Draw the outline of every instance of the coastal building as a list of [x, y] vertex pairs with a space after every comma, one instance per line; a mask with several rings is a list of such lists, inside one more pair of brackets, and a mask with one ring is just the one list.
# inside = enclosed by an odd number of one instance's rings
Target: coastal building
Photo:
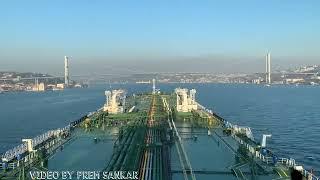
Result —
[[45, 84], [43, 83], [36, 83], [33, 88], [33, 91], [45, 91]]
[[286, 80], [285, 78], [285, 83], [288, 84], [298, 83], [302, 83], [306, 81], [302, 78], [290, 78], [292, 79], [287, 78]]
[[262, 79], [253, 79], [252, 82], [254, 84], [260, 84], [261, 80]]
[[56, 85], [56, 88], [63, 89], [65, 88], [65, 84], [61, 83], [60, 83]]

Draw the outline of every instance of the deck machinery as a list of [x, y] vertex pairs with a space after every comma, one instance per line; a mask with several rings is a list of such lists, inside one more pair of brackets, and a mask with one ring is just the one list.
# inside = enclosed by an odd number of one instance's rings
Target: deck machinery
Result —
[[162, 103], [161, 105], [160, 97], [156, 95], [152, 95], [152, 98], [150, 108], [146, 117], [142, 117], [134, 122], [134, 124], [127, 127], [119, 133], [119, 137], [115, 144], [113, 155], [107, 166], [106, 171], [130, 171], [134, 170], [139, 172], [139, 179], [144, 180], [152, 180], [154, 179], [159, 180], [166, 179], [170, 180], [170, 162], [169, 139], [167, 139], [166, 117]]

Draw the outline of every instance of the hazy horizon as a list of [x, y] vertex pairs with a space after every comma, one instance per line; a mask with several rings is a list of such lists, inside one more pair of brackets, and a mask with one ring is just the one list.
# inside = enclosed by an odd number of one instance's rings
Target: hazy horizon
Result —
[[[151, 73], [155, 72], [159, 73], [176, 72], [191, 72], [216, 73], [257, 73], [265, 71], [265, 61], [264, 56], [258, 57], [249, 57], [242, 59], [235, 57], [208, 56], [206, 57], [169, 57], [162, 60], [156, 59], [146, 59], [140, 58], [129, 60], [117, 60], [117, 58], [108, 58], [104, 59], [100, 58], [77, 59], [73, 56], [69, 61], [70, 69], [72, 75], [99, 74], [124, 74], [147, 73]], [[46, 73], [54, 75], [63, 75], [64, 69], [64, 57], [60, 57], [59, 61], [54, 61], [47, 63], [41, 63], [41, 59], [30, 60], [30, 64], [19, 64], [19, 62], [13, 63], [3, 64], [1, 71], [33, 72]], [[280, 58], [274, 57], [272, 63], [273, 71], [286, 70], [304, 65], [320, 64], [316, 58], [312, 59], [309, 64], [305, 61], [299, 58], [286, 57]], [[39, 63], [36, 67], [33, 63]]]
[[63, 75], [63, 56], [72, 56], [70, 63], [70, 69], [72, 74], [105, 73], [194, 72], [227, 73], [241, 73], [264, 72], [264, 57], [267, 52], [271, 52], [273, 70], [286, 69], [302, 65], [320, 64], [319, 46], [320, 38], [320, 13], [317, 8], [320, 4], [318, 1], [278, 1], [274, 0], [266, 2], [241, 1], [163, 1], [159, 2], [141, 1], [59, 1], [13, 1], [1, 2], [0, 11], [1, 28], [0, 33], [0, 71], [38, 72], [59, 75]]

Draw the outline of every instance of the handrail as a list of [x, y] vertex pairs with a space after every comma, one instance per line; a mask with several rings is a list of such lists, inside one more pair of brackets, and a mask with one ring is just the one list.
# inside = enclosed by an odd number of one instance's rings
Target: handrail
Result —
[[[73, 126], [78, 124], [82, 122], [87, 115], [86, 115], [77, 120], [72, 122], [68, 125], [62, 128], [59, 128], [54, 130], [50, 130], [42, 134], [37, 136], [32, 139], [32, 147], [34, 148], [38, 145], [46, 141], [52, 137], [55, 136], [64, 131], [70, 131], [71, 126]], [[0, 160], [3, 162], [9, 162], [15, 158], [19, 157], [18, 156], [18, 155], [22, 155], [23, 153], [27, 152], [27, 143], [23, 143], [21, 144], [16, 146], [11, 149], [8, 150], [1, 155], [0, 156], [1, 159]], [[88, 116], [91, 114], [90, 112]]]
[[[260, 152], [255, 150], [255, 148], [250, 145], [246, 143], [241, 139], [235, 135], [232, 135], [233, 138], [239, 143], [244, 145], [249, 152], [250, 152], [257, 158], [268, 164], [270, 163], [270, 160], [272, 157], [265, 156], [260, 153]], [[204, 106], [198, 103], [197, 103], [200, 108], [200, 109], [205, 111], [212, 116], [217, 116], [220, 121], [222, 122], [225, 127], [229, 127], [231, 128], [235, 127], [239, 127], [239, 126], [231, 124], [231, 123], [220, 117], [214, 113], [213, 112], [213, 111], [208, 109]], [[289, 167], [296, 167], [295, 159], [291, 158], [286, 158], [282, 157], [277, 160], [277, 161]], [[320, 180], [320, 178], [314, 175], [314, 174], [303, 168], [302, 171], [303, 176], [309, 178], [311, 177], [312, 180]], [[271, 163], [273, 161], [272, 159]]]

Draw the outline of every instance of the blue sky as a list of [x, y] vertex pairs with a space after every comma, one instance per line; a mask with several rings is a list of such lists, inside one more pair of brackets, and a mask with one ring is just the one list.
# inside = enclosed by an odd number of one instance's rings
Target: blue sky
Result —
[[[64, 54], [73, 56], [75, 70], [80, 71], [89, 65], [92, 70], [104, 71], [103, 67], [118, 66], [126, 66], [125, 63], [146, 62], [152, 67], [152, 61], [156, 64], [166, 61], [173, 61], [178, 60], [193, 63], [204, 61], [205, 66], [226, 67], [225, 71], [233, 71], [230, 67], [220, 64], [227, 63], [236, 64], [245, 71], [261, 71], [265, 68], [255, 69], [264, 65], [263, 56], [267, 51], [271, 51], [274, 61], [274, 65], [285, 66], [289, 64], [301, 64], [316, 63], [320, 58], [319, 51], [320, 45], [320, 1], [271, 0], [265, 1], [236, 0], [210, 1], [168, 0], [154, 1], [90, 0], [85, 1], [79, 0], [68, 1], [62, 0], [17, 1], [13, 0], [0, 1], [0, 70], [14, 70], [29, 71], [60, 72]], [[146, 71], [142, 67], [139, 71]], [[248, 64], [253, 64], [249, 69]], [[138, 72], [139, 67], [135, 67]]]

